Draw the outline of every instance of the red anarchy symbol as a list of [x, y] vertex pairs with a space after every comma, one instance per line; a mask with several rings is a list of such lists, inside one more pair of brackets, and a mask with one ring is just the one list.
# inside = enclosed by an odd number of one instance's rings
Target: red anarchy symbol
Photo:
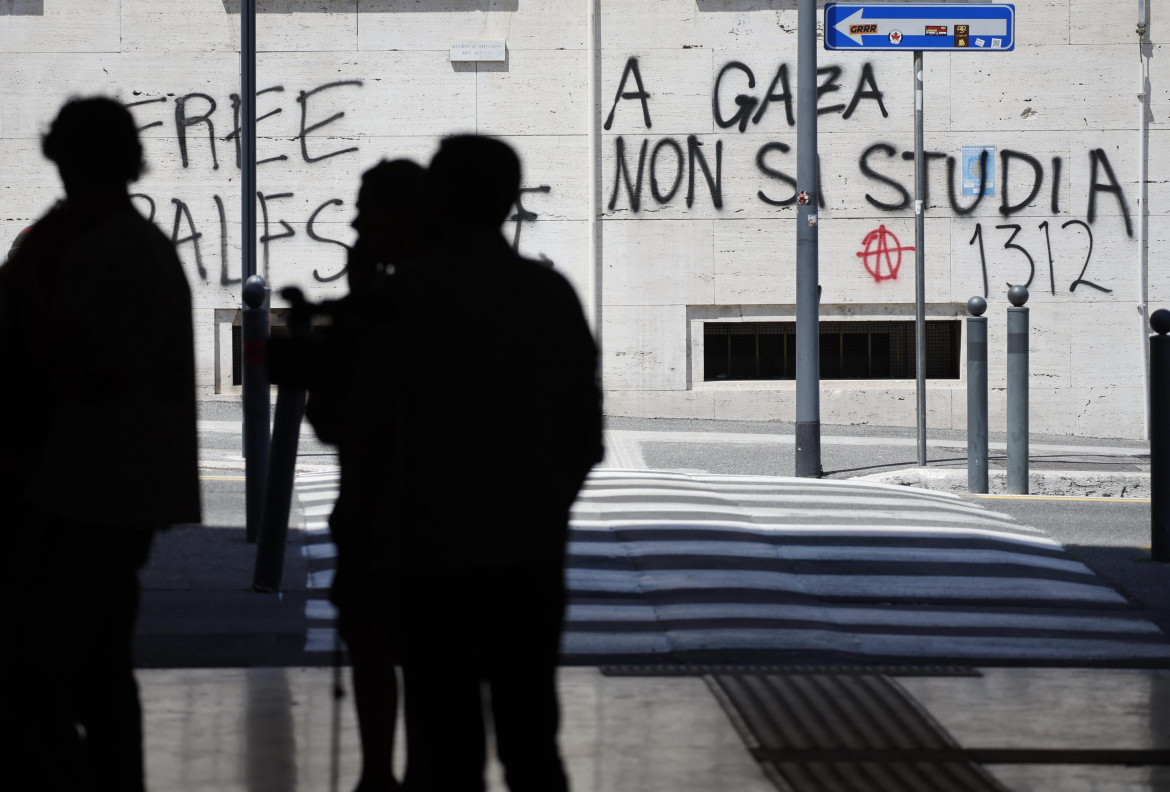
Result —
[[[866, 271], [878, 282], [888, 279], [896, 279], [902, 262], [902, 251], [915, 251], [913, 246], [901, 247], [897, 237], [883, 225], [865, 236], [863, 242], [864, 250], [855, 254], [862, 259]], [[892, 244], [886, 240], [892, 240]]]

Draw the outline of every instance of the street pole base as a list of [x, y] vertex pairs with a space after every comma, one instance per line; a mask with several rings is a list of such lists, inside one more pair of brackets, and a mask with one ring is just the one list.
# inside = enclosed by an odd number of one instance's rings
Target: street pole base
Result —
[[819, 420], [809, 422], [797, 422], [795, 428], [795, 443], [796, 447], [795, 472], [798, 477], [818, 478], [822, 477], [823, 473], [821, 462], [821, 434]]

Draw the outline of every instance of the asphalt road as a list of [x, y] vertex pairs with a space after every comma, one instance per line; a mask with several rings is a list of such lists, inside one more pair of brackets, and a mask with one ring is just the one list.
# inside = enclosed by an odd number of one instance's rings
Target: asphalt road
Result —
[[1170, 633], [1170, 564], [1154, 562], [1150, 554], [1151, 520], [1148, 500], [1057, 498], [1021, 496], [969, 497], [994, 511], [1010, 515], [1022, 523], [1043, 529], [1050, 537], [1064, 545], [1067, 551], [1123, 593], [1146, 608], [1151, 619], [1165, 632]]

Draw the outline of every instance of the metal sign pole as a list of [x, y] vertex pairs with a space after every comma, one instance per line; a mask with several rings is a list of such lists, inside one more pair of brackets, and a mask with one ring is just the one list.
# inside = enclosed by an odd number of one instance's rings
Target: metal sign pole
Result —
[[916, 49], [913, 56], [915, 111], [915, 204], [915, 262], [916, 392], [917, 418], [917, 456], [918, 466], [922, 467], [927, 464], [926, 439], [926, 374], [924, 237], [925, 191], [923, 96], [923, 52]]
[[797, 154], [798, 158], [797, 265], [796, 381], [795, 472], [797, 476], [818, 478], [822, 475], [821, 454], [820, 414], [818, 254], [819, 244], [817, 223], [819, 195], [817, 156], [817, 87], [816, 0], [800, 0], [798, 15], [798, 51]]
[[256, 166], [255, 143], [256, 116], [255, 45], [255, 0], [242, 0], [240, 10], [241, 44], [240, 48], [241, 100], [241, 270], [243, 314], [241, 353], [245, 359], [242, 406], [243, 453], [246, 460], [245, 485], [247, 507], [246, 534], [248, 541], [256, 541], [260, 526], [270, 440], [270, 390], [264, 370], [264, 352], [269, 326], [269, 307], [264, 280], [256, 277]]
[[924, 231], [926, 185], [923, 121], [923, 51], [974, 52], [1009, 52], [1015, 48], [1015, 6], [1009, 3], [935, 3], [913, 2], [846, 3], [826, 2], [824, 6], [824, 47], [830, 50], [877, 51], [912, 50], [914, 56], [915, 141], [915, 236], [916, 394], [918, 466], [927, 464], [926, 435], [926, 334], [925, 311]]
[[241, 39], [241, 87], [240, 94], [241, 128], [240, 132], [241, 154], [241, 214], [242, 283], [246, 283], [250, 276], [256, 274], [255, 239], [256, 166], [255, 145], [256, 123], [256, 109], [255, 105], [256, 85], [255, 0], [241, 0], [240, 13]]

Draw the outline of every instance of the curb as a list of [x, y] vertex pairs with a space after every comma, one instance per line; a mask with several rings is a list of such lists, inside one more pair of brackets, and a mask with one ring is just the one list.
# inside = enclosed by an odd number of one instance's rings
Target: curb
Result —
[[[1103, 473], [1099, 471], [1032, 471], [1029, 475], [1029, 495], [1130, 499], [1150, 499], [1150, 473], [1129, 472], [1123, 473]], [[851, 480], [917, 487], [956, 494], [968, 494], [967, 470], [953, 470], [921, 467], [855, 477]], [[1006, 494], [1006, 471], [991, 470], [989, 474], [989, 494], [998, 495]]]

